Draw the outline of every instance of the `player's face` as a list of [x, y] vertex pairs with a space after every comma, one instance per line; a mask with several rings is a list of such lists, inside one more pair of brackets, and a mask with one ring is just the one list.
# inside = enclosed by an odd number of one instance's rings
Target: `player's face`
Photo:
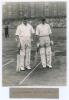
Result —
[[24, 19], [23, 23], [26, 25], [27, 25], [27, 19]]
[[45, 24], [45, 19], [43, 19], [42, 22], [42, 24]]

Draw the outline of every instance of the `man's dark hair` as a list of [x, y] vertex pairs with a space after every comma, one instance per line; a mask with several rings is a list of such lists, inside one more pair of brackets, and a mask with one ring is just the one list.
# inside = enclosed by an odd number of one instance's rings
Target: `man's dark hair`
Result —
[[24, 16], [23, 19], [26, 20], [27, 20], [27, 16]]
[[42, 16], [41, 21], [45, 21], [45, 17], [43, 17]]

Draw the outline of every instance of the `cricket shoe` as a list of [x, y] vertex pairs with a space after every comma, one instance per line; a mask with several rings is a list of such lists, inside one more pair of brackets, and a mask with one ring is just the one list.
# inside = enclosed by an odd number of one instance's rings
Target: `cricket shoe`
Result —
[[46, 67], [51, 69], [53, 67], [51, 65], [47, 65]]
[[28, 69], [31, 69], [31, 67], [29, 66], [25, 67]]
[[43, 66], [43, 68], [46, 68], [46, 66]]
[[20, 71], [24, 71], [25, 69], [26, 68], [22, 67], [21, 66]]

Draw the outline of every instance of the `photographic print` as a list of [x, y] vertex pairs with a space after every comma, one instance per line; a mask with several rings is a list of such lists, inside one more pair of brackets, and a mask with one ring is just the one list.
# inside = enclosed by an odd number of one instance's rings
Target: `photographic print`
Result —
[[2, 85], [5, 86], [65, 86], [66, 84], [66, 67], [67, 69], [66, 62], [66, 27], [67, 29], [66, 22], [66, 2], [60, 2], [62, 1], [58, 2], [5, 2], [2, 6]]

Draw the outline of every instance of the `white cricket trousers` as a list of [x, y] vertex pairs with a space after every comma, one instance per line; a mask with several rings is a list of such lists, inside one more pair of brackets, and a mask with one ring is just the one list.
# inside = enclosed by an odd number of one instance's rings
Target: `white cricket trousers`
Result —
[[[44, 36], [46, 37], [40, 37], [40, 46], [41, 46], [40, 50], [40, 54], [41, 58], [42, 66], [45, 67], [48, 65], [49, 66], [51, 66], [51, 59], [52, 55], [50, 43], [50, 39], [49, 36]], [[46, 47], [44, 47], [45, 44]]]
[[17, 66], [21, 67], [25, 68], [23, 67], [30, 66], [30, 60], [31, 54], [30, 56], [31, 52], [31, 39], [30, 38], [20, 37], [19, 36], [21, 45], [20, 56], [18, 53], [17, 56]]

